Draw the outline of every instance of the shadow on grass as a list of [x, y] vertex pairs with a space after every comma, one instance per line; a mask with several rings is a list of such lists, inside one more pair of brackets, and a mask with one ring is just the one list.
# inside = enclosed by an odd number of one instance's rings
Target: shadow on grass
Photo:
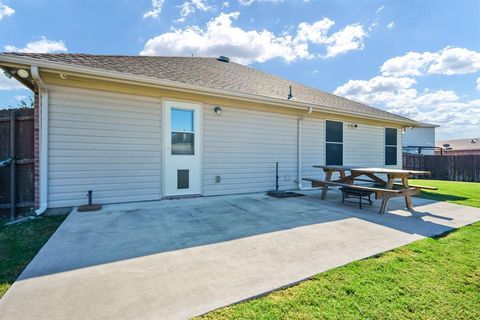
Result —
[[438, 235], [437, 235], [430, 237], [431, 239], [435, 240], [439, 240], [453, 234], [458, 232], [460, 230], [458, 229], [451, 229], [453, 230], [448, 230]]
[[441, 201], [460, 201], [469, 200], [469, 198], [465, 197], [452, 195], [448, 194], [436, 193], [424, 191], [422, 191], [422, 192], [418, 197], [432, 200]]

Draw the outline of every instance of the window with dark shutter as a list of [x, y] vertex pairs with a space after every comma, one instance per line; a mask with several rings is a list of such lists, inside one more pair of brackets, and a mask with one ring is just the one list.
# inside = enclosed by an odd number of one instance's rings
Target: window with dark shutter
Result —
[[385, 128], [385, 165], [397, 165], [397, 129], [393, 128]]
[[343, 123], [335, 121], [328, 121], [327, 119], [326, 124], [326, 165], [343, 165]]

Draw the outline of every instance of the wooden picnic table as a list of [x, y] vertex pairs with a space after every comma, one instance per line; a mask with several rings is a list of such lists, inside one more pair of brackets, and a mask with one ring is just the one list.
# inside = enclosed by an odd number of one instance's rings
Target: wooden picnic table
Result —
[[[313, 167], [322, 169], [325, 173], [325, 183], [320, 182], [316, 185], [315, 181], [312, 181], [312, 186], [320, 186], [322, 187], [321, 199], [324, 199], [328, 191], [328, 182], [333, 185], [340, 185], [344, 184], [349, 185], [354, 185], [354, 181], [369, 181], [379, 185], [388, 190], [392, 190], [395, 186], [403, 191], [396, 194], [390, 192], [386, 192], [384, 197], [382, 194], [382, 204], [380, 209], [380, 213], [385, 213], [389, 198], [395, 196], [404, 196], [407, 209], [411, 211], [412, 207], [411, 195], [419, 192], [423, 188], [427, 189], [429, 187], [419, 186], [410, 186], [408, 180], [409, 177], [417, 175], [430, 175], [430, 172], [426, 171], [422, 171], [395, 169], [383, 168], [357, 167], [341, 166], [315, 165]], [[334, 173], [338, 173], [340, 178], [335, 180], [331, 180]], [[387, 181], [377, 175], [382, 174], [387, 176]], [[395, 183], [395, 179], [401, 179], [401, 183]], [[362, 179], [361, 176], [365, 176], [369, 178], [369, 180]]]

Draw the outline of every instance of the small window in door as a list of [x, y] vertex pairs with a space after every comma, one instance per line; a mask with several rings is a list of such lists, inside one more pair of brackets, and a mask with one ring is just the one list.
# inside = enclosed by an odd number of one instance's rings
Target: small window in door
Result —
[[194, 136], [194, 110], [185, 110], [171, 108], [171, 149], [172, 155], [194, 155], [194, 145], [195, 141]]

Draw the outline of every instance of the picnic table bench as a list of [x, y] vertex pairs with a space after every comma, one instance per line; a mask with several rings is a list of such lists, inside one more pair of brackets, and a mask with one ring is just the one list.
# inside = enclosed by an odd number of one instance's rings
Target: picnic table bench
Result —
[[[379, 212], [380, 214], [384, 214], [387, 210], [388, 203], [390, 198], [395, 197], [403, 196], [408, 210], [412, 210], [411, 196], [420, 193], [422, 189], [434, 190], [438, 189], [434, 187], [415, 185], [409, 185], [408, 178], [414, 175], [430, 175], [429, 171], [421, 171], [381, 168], [366, 168], [358, 167], [336, 166], [316, 165], [312, 167], [324, 169], [325, 175], [325, 180], [306, 177], [301, 179], [312, 182], [312, 187], [322, 187], [321, 200], [325, 199], [329, 186], [347, 187], [353, 189], [374, 192], [376, 199], [382, 199], [382, 203]], [[362, 185], [354, 184], [355, 181], [371, 182], [373, 185]], [[335, 180], [331, 180], [334, 173], [338, 173], [340, 178]], [[377, 176], [379, 174], [387, 175], [387, 181]], [[357, 178], [361, 176], [365, 176], [370, 179]], [[395, 179], [401, 179], [401, 183], [395, 182]], [[351, 174], [346, 174], [348, 170]]]

